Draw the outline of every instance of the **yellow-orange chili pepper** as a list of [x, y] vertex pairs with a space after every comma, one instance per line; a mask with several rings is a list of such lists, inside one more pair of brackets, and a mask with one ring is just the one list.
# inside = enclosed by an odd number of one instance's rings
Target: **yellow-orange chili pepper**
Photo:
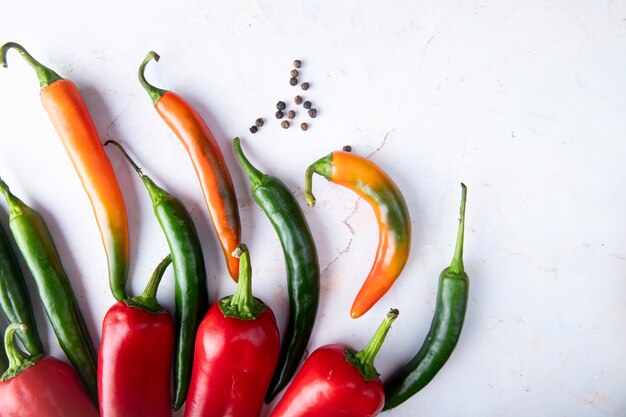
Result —
[[126, 298], [125, 284], [128, 271], [130, 252], [128, 223], [124, 201], [113, 169], [104, 149], [88, 109], [77, 87], [72, 81], [64, 79], [55, 72], [39, 63], [19, 44], [10, 42], [0, 47], [0, 65], [6, 67], [6, 54], [9, 49], [16, 49], [35, 71], [39, 79], [41, 89], [40, 96], [42, 104], [48, 114], [75, 169], [90, 200], [103, 242], [108, 262], [110, 287], [115, 298], [119, 300]]
[[232, 180], [221, 151], [210, 129], [195, 109], [180, 96], [174, 93], [153, 86], [146, 81], [144, 74], [145, 66], [153, 59], [158, 62], [160, 56], [151, 50], [140, 65], [138, 73], [140, 82], [151, 98], [156, 110], [179, 139], [187, 151], [197, 174], [208, 210], [224, 255], [228, 270], [233, 280], [237, 281], [239, 273], [239, 259], [231, 255], [240, 244], [241, 236], [240, 218], [237, 201]]
[[404, 268], [410, 251], [411, 231], [411, 222], [409, 212], [404, 197], [395, 183], [382, 169], [369, 160], [346, 151], [337, 151], [318, 160], [307, 169], [305, 177], [305, 199], [310, 207], [316, 203], [312, 191], [312, 175], [316, 173], [333, 182], [351, 189], [371, 205], [375, 213], [379, 228], [379, 241], [374, 263], [351, 308], [351, 318], [358, 318], [368, 311], [389, 289]]

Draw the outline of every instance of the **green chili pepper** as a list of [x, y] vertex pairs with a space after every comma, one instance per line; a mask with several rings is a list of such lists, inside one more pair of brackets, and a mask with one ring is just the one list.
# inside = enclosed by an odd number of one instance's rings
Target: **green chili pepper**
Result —
[[[0, 349], [0, 375], [2, 375], [8, 368], [8, 359], [6, 353], [4, 349]], [[5, 330], [4, 326], [0, 326], [0, 331], [3, 335]]]
[[0, 227], [0, 305], [8, 323], [23, 323], [31, 330], [27, 332], [20, 332], [18, 335], [22, 343], [28, 352], [35, 356], [43, 354], [43, 347], [38, 334], [29, 295], [22, 273], [12, 249], [9, 240], [2, 227]]
[[422, 346], [414, 358], [391, 379], [385, 386], [385, 403], [384, 410], [389, 410], [398, 406], [426, 386], [435, 376], [444, 365], [454, 350], [461, 332], [466, 312], [469, 287], [468, 277], [464, 270], [463, 259], [463, 249], [466, 195], [466, 186], [462, 184], [462, 193], [459, 228], [454, 256], [450, 266], [442, 271], [439, 280], [436, 307], [430, 329]]
[[37, 286], [40, 299], [61, 347], [74, 367], [93, 402], [97, 405], [97, 356], [83, 317], [77, 303], [68, 278], [64, 270], [53, 240], [41, 215], [11, 193], [6, 183], [0, 179], [0, 191], [6, 199], [10, 216], [10, 228], [18, 247], [28, 266]]
[[204, 315], [208, 309], [208, 294], [206, 284], [206, 273], [204, 259], [201, 244], [192, 219], [182, 202], [158, 186], [147, 176], [143, 174], [141, 170], [129, 156], [120, 144], [110, 139], [104, 145], [113, 144], [118, 148], [139, 176], [147, 189], [152, 202], [154, 211], [168, 243], [171, 254], [175, 277], [175, 291], [177, 343], [175, 354], [175, 396], [173, 410], [179, 409], [184, 402], [189, 388], [193, 359], [196, 331]]
[[302, 210], [288, 188], [278, 178], [264, 174], [251, 165], [243, 153], [239, 138], [234, 138], [233, 143], [235, 152], [240, 164], [251, 182], [253, 198], [266, 214], [276, 231], [281, 242], [287, 267], [290, 308], [289, 318], [285, 336], [282, 345], [278, 364], [265, 399], [267, 404], [285, 387], [294, 374], [306, 349], [313, 327], [316, 316], [319, 297], [319, 266], [315, 244]]

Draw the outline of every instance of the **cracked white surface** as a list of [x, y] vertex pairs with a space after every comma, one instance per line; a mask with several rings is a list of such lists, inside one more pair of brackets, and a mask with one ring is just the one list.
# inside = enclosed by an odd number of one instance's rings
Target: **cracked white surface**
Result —
[[[43, 11], [36, 3], [10, 2], [4, 6], [0, 42], [19, 41], [37, 58], [78, 84], [102, 136], [121, 141], [148, 175], [186, 202], [205, 246], [211, 301], [235, 289], [227, 276], [193, 169], [182, 147], [160, 119], [136, 79], [137, 67], [150, 48], [163, 57], [146, 68], [149, 81], [185, 96], [206, 119], [221, 144], [238, 192], [244, 239], [251, 249], [255, 293], [272, 307], [283, 326], [287, 305], [282, 250], [271, 226], [250, 196], [249, 187], [234, 159], [229, 140], [238, 134], [251, 161], [264, 171], [280, 177], [298, 197], [317, 242], [322, 273], [322, 295], [319, 316], [309, 350], [333, 341], [363, 346], [389, 307], [398, 307], [401, 312], [376, 362], [383, 379], [416, 352], [431, 322], [438, 274], [453, 255], [461, 180], [468, 185], [465, 264], [471, 280], [469, 311], [460, 343], [447, 365], [427, 388], [388, 416], [626, 416], [625, 362], [626, 340], [626, 245], [624, 237], [626, 126], [626, 4], [622, 1], [572, 2], [418, 1], [270, 2], [266, 1], [173, 3], [160, 0], [150, 2], [60, 3]], [[101, 319], [113, 300], [108, 290], [104, 253], [87, 198], [38, 100], [36, 77], [16, 53], [9, 52], [9, 69], [0, 69], [0, 174], [25, 201], [41, 211], [50, 227], [94, 339], [99, 337]], [[352, 321], [347, 312], [374, 258], [377, 232], [371, 208], [350, 191], [315, 178], [316, 208], [307, 208], [301, 195], [306, 165], [348, 144], [386, 169], [404, 193], [413, 221], [413, 248], [407, 267], [390, 292], [363, 318]], [[167, 248], [142, 185], [117, 152], [107, 149], [124, 193], [131, 224], [132, 257], [129, 289], [136, 295]], [[276, 100], [292, 101], [295, 93], [313, 101], [320, 113], [304, 134], [297, 126], [307, 119], [302, 109], [286, 132], [273, 117]], [[303, 59], [301, 81], [312, 82], [306, 93], [287, 85], [294, 58]], [[164, 305], [172, 307], [173, 280], [170, 270], [158, 295]], [[49, 326], [45, 345], [54, 355], [61, 354]], [[247, 130], [258, 116], [267, 122], [255, 136]], [[40, 327], [46, 329], [41, 308], [36, 306]]]

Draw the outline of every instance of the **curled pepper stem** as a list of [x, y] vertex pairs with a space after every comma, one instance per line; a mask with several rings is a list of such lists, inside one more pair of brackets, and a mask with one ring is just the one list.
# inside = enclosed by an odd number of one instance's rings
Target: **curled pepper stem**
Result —
[[2, 376], [0, 380], [5, 381], [20, 373], [25, 369], [35, 364], [38, 357], [33, 357], [21, 350], [18, 346], [15, 339], [15, 334], [17, 330], [24, 332], [27, 330], [27, 326], [22, 323], [12, 323], [7, 327], [4, 338], [4, 346], [9, 362], [9, 367]]
[[140, 65], [138, 71], [138, 77], [141, 84], [148, 93], [154, 105], [167, 91], [156, 87], [149, 83], [148, 82], [145, 77], [145, 68], [148, 63], [153, 59], [158, 62], [160, 58], [159, 54], [150, 50]]
[[250, 180], [253, 193], [256, 188], [262, 184], [265, 175], [251, 164], [244, 154], [241, 145], [239, 136], [233, 139], [233, 145], [236, 156], [242, 168]]
[[35, 71], [39, 80], [41, 90], [42, 89], [56, 81], [63, 80], [56, 72], [45, 66], [40, 63], [28, 53], [24, 47], [17, 43], [13, 42], [8, 42], [0, 47], [0, 65], [6, 68], [7, 64], [6, 55], [9, 49], [16, 49], [26, 61]]
[[451, 272], [459, 274], [464, 272], [463, 255], [464, 236], [465, 214], [466, 202], [467, 188], [465, 184], [461, 183], [462, 190], [462, 194], [460, 208], [460, 216], [455, 251], [449, 270]]
[[348, 360], [356, 366], [366, 380], [370, 380], [378, 378], [379, 375], [374, 366], [374, 361], [389, 331], [392, 324], [399, 315], [399, 310], [395, 309], [390, 309], [382, 323], [381, 323], [371, 339], [363, 350], [356, 352], [348, 352]]
[[266, 309], [264, 303], [252, 295], [252, 274], [249, 251], [246, 245], [242, 243], [233, 251], [232, 256], [240, 259], [239, 270], [239, 278], [236, 291], [232, 296], [226, 297], [220, 300], [220, 308], [223, 314], [227, 317], [235, 317], [244, 320], [253, 320]]
[[158, 312], [164, 309], [159, 305], [156, 297], [157, 295], [159, 285], [165, 271], [170, 264], [172, 259], [169, 253], [156, 267], [145, 288], [141, 295], [131, 299], [129, 304], [137, 306], [153, 312]]
[[313, 207], [315, 204], [316, 200], [312, 192], [312, 177], [314, 173], [318, 174], [329, 180], [331, 179], [332, 167], [332, 153], [315, 162], [308, 167], [305, 174], [305, 190], [304, 195], [308, 206]]

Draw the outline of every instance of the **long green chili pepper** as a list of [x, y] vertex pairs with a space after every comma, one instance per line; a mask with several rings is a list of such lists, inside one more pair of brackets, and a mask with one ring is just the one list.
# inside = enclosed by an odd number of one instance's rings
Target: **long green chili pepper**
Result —
[[18, 247], [28, 266], [37, 286], [39, 295], [46, 313], [62, 349], [73, 366], [94, 403], [97, 404], [97, 355], [67, 276], [64, 270], [55, 245], [47, 227], [40, 214], [28, 206], [11, 193], [6, 183], [0, 179], [0, 191], [6, 199], [10, 216], [10, 228]]
[[281, 242], [287, 267], [290, 310], [288, 324], [282, 345], [278, 364], [265, 399], [267, 404], [286, 386], [294, 374], [306, 349], [313, 327], [316, 316], [319, 297], [319, 267], [316, 248], [310, 230], [300, 207], [290, 191], [278, 178], [262, 173], [249, 162], [243, 153], [239, 138], [234, 138], [233, 145], [239, 162], [251, 182], [253, 198], [266, 214], [276, 231]]
[[463, 326], [467, 305], [469, 286], [468, 277], [464, 270], [463, 259], [463, 248], [466, 198], [466, 186], [462, 184], [462, 193], [459, 228], [454, 256], [450, 266], [442, 271], [439, 280], [436, 307], [430, 329], [422, 346], [416, 355], [385, 386], [385, 401], [384, 410], [389, 410], [398, 406], [426, 386], [435, 376], [444, 365], [452, 353], [458, 341]]
[[142, 171], [129, 156], [120, 144], [112, 140], [108, 140], [105, 145], [112, 144], [116, 146], [140, 177], [148, 191], [156, 217], [165, 235], [171, 254], [175, 277], [176, 331], [177, 342], [175, 353], [175, 396], [173, 410], [179, 409], [184, 402], [187, 395], [191, 376], [196, 332], [201, 321], [208, 308], [208, 294], [206, 284], [206, 271], [201, 244], [192, 219], [182, 202], [155, 184], [152, 179], [142, 173]]
[[4, 232], [4, 228], [0, 226], [0, 306], [6, 318], [8, 323], [22, 323], [28, 326], [29, 332], [19, 332], [18, 337], [28, 352], [35, 356], [39, 355], [44, 353], [42, 344], [38, 334], [30, 298], [23, 276], [15, 255], [11, 247], [8, 237]]

